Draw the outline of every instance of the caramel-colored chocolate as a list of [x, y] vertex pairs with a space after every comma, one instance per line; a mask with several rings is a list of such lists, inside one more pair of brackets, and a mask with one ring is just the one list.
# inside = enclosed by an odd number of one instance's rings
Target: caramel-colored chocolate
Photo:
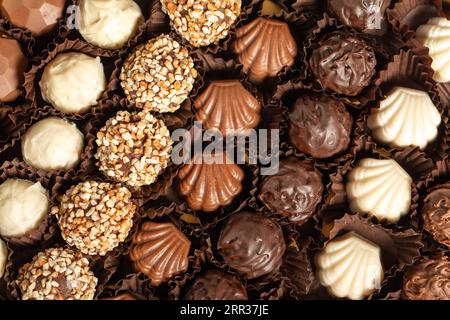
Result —
[[15, 100], [19, 97], [21, 85], [23, 84], [24, 78], [24, 73], [27, 66], [27, 60], [23, 53], [19, 44], [15, 39], [11, 38], [4, 34], [0, 34], [0, 83], [1, 81], [0, 90], [0, 102], [11, 102]]

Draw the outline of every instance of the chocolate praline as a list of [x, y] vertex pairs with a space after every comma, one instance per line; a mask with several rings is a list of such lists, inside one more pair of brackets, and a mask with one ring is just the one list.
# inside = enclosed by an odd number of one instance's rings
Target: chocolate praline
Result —
[[232, 215], [222, 229], [220, 235], [217, 245], [217, 250], [222, 257], [224, 262], [247, 278], [252, 279], [277, 271], [281, 265], [286, 246], [281, 228], [276, 222], [269, 218], [261, 215], [255, 212], [244, 212], [246, 211]]
[[442, 255], [434, 259], [432, 258], [424, 258], [414, 265], [408, 268], [403, 279], [403, 286], [402, 291], [403, 297], [409, 300], [450, 300], [450, 261], [448, 257]]
[[387, 29], [386, 10], [391, 4], [391, 0], [328, 0], [327, 3], [328, 10], [333, 14], [339, 18], [342, 23], [359, 31], [370, 33], [381, 34], [385, 33]]
[[347, 111], [343, 103], [335, 99], [322, 95], [303, 95], [297, 99], [289, 113], [290, 124], [289, 127], [289, 135], [291, 143], [299, 150], [310, 155], [315, 158], [320, 159], [331, 157], [344, 151], [348, 148], [350, 141], [350, 136], [353, 122], [352, 117]]
[[18, 41], [0, 32], [0, 79], [1, 83], [0, 90], [0, 102], [11, 102], [19, 98], [21, 86], [24, 80], [24, 73], [27, 66], [27, 59], [24, 55], [18, 42]]
[[248, 300], [248, 298], [246, 290], [242, 283], [235, 277], [224, 272], [216, 270], [209, 270], [203, 275], [195, 279], [195, 280], [184, 296], [184, 300]]
[[436, 241], [450, 248], [450, 188], [442, 187], [433, 191], [426, 196], [424, 200], [424, 205], [422, 209], [422, 216], [425, 230], [429, 232]]
[[301, 222], [306, 220], [313, 215], [322, 198], [323, 188], [322, 177], [321, 173], [310, 164], [292, 157], [281, 161], [278, 173], [274, 175], [264, 177], [261, 184], [259, 195], [259, 199], [270, 209], [281, 215], [288, 217], [293, 221]]
[[369, 85], [376, 71], [375, 68], [377, 63], [375, 53], [372, 47], [359, 37], [341, 32], [333, 32], [320, 40], [314, 49], [310, 58], [309, 63], [310, 68], [318, 83], [325, 89], [331, 90], [339, 94], [350, 96], [356, 96], [360, 94], [363, 89]]

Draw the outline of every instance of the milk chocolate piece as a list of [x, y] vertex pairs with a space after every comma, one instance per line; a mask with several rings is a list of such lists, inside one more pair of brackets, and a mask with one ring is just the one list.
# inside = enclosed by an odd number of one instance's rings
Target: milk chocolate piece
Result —
[[35, 36], [41, 36], [53, 30], [57, 24], [57, 20], [63, 16], [65, 4], [65, 0], [1, 0], [0, 7], [3, 16], [5, 16], [14, 26], [30, 30]]
[[340, 32], [333, 32], [319, 41], [313, 51], [309, 61], [310, 68], [317, 81], [324, 89], [328, 89], [340, 94], [351, 96], [357, 96], [363, 89], [369, 85], [376, 72], [375, 68], [377, 63], [374, 51], [364, 40], [353, 35]]
[[27, 66], [27, 60], [23, 53], [19, 44], [15, 39], [9, 37], [5, 34], [0, 34], [0, 83], [1, 81], [0, 90], [0, 102], [11, 102], [15, 100], [19, 97], [21, 86], [24, 80], [24, 73]]
[[267, 78], [276, 76], [283, 68], [292, 65], [297, 55], [297, 45], [286, 22], [260, 17], [250, 23], [236, 30], [236, 39], [232, 47], [233, 52], [237, 55], [239, 62], [243, 64], [243, 70], [248, 74], [250, 81], [256, 84], [260, 84]]
[[224, 262], [247, 278], [252, 279], [277, 271], [281, 265], [286, 246], [281, 228], [276, 222], [269, 218], [261, 215], [255, 212], [241, 212], [231, 216], [222, 229], [220, 235], [217, 245], [217, 250], [222, 257]]
[[283, 216], [289, 217], [290, 221], [303, 222], [312, 216], [321, 200], [324, 187], [322, 181], [322, 174], [310, 164], [292, 157], [281, 161], [279, 171], [274, 175], [264, 177], [261, 184], [259, 195], [259, 199], [270, 209]]
[[427, 230], [432, 236], [434, 240], [450, 248], [450, 188], [446, 187], [442, 187], [433, 191], [426, 196], [424, 200], [424, 205], [422, 209], [422, 216], [425, 230]]
[[209, 270], [203, 275], [198, 277], [187, 291], [184, 297], [185, 300], [248, 300], [248, 298], [246, 290], [242, 283], [237, 278], [222, 271], [214, 270]]
[[347, 111], [343, 103], [335, 99], [322, 95], [303, 95], [297, 99], [289, 114], [290, 121], [289, 130], [290, 141], [298, 150], [308, 154], [315, 158], [321, 159], [331, 157], [344, 151], [348, 148], [350, 141], [350, 136], [353, 122], [352, 117]]

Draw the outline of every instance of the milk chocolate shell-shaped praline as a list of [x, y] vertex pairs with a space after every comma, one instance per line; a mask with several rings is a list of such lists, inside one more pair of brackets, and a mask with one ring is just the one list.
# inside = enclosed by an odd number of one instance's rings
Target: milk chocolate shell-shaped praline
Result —
[[281, 265], [286, 246], [281, 227], [273, 220], [254, 212], [241, 212], [231, 216], [222, 229], [220, 235], [217, 245], [217, 250], [222, 257], [224, 262], [248, 279], [253, 279], [277, 271]]
[[179, 183], [179, 188], [181, 195], [185, 196], [189, 207], [194, 210], [201, 210], [205, 212], [212, 212], [231, 203], [235, 197], [241, 193], [242, 189], [242, 182], [244, 178], [244, 172], [236, 163], [227, 163], [227, 157], [223, 154], [217, 154], [211, 158], [211, 162], [207, 159], [202, 159], [202, 154], [194, 156], [190, 163], [183, 166], [178, 173]]
[[195, 279], [193, 283], [184, 296], [184, 300], [248, 300], [247, 292], [243, 285], [237, 278], [222, 271], [214, 270], [209, 270], [203, 275]]
[[289, 116], [290, 121], [289, 128], [289, 137], [292, 144], [300, 151], [308, 154], [317, 159], [327, 158], [343, 152], [347, 149], [350, 143], [350, 136], [353, 123], [352, 116], [348, 113], [344, 104], [338, 100], [322, 95], [303, 95], [296, 100], [290, 111]]
[[243, 70], [248, 74], [250, 81], [256, 84], [260, 84], [267, 78], [274, 77], [285, 67], [293, 65], [297, 52], [297, 45], [289, 29], [287, 23], [273, 19], [259, 17], [252, 22], [236, 30], [236, 39], [232, 47], [233, 52], [237, 55], [239, 61], [243, 66]]
[[218, 129], [224, 136], [231, 133], [244, 133], [249, 129], [255, 128], [258, 124], [260, 120], [260, 112], [261, 106], [258, 100], [237, 80], [219, 80], [211, 82], [208, 86], [195, 100], [194, 105], [196, 112], [196, 120], [200, 121], [205, 129]]
[[450, 260], [447, 256], [441, 255], [434, 259], [424, 257], [416, 264], [408, 268], [404, 275], [403, 282], [403, 289], [402, 291], [403, 297], [409, 300], [450, 300]]
[[23, 53], [19, 44], [16, 40], [0, 32], [0, 102], [11, 102], [15, 100], [19, 97], [21, 86], [24, 80], [24, 73], [27, 66], [27, 60]]
[[313, 215], [322, 198], [323, 189], [322, 176], [320, 172], [307, 162], [301, 161], [293, 157], [280, 161], [279, 171], [274, 175], [268, 176], [264, 176], [260, 187], [259, 198], [268, 208], [283, 216], [289, 217], [291, 221], [304, 222]]
[[143, 223], [134, 236], [132, 242], [129, 255], [133, 263], [136, 270], [145, 274], [151, 279], [151, 284], [157, 286], [164, 282], [166, 282], [176, 275], [186, 272], [189, 262], [188, 258], [191, 242], [173, 223], [157, 223], [148, 221]]
[[430, 193], [425, 197], [422, 212], [423, 223], [425, 230], [430, 233], [434, 240], [450, 248], [450, 187], [443, 187], [435, 190]]

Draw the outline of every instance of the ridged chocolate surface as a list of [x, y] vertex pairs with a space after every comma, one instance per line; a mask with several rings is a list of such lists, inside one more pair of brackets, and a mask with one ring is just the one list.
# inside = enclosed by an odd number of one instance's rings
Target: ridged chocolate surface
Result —
[[424, 224], [424, 228], [430, 233], [435, 240], [449, 247], [450, 247], [450, 188], [440, 188], [433, 191], [425, 197], [424, 204], [422, 211], [422, 216]]

